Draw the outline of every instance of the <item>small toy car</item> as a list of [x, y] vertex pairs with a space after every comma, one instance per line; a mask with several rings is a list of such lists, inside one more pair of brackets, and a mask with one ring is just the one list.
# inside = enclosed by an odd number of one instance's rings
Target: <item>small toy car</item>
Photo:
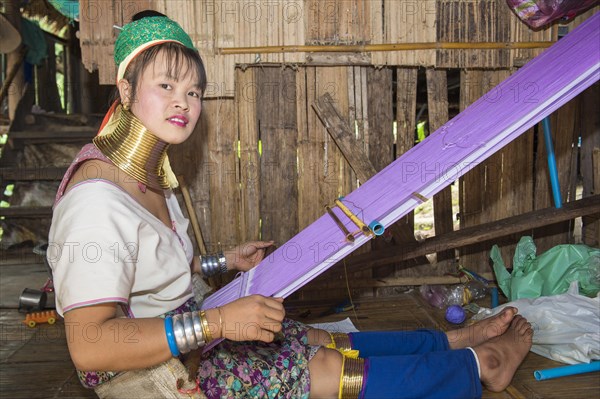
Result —
[[32, 328], [36, 326], [36, 324], [40, 323], [44, 323], [53, 324], [57, 321], [57, 314], [53, 309], [48, 311], [44, 311], [28, 313], [25, 318], [22, 322], [28, 326]]

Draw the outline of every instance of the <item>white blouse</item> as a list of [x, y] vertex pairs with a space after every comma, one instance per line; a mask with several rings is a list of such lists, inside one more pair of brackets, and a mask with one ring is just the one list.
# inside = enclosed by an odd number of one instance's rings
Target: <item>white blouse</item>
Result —
[[173, 225], [172, 230], [147, 210], [124, 190], [108, 180], [96, 179], [78, 183], [55, 205], [49, 239], [47, 258], [53, 272], [57, 312], [62, 315], [72, 309], [101, 303], [116, 302], [121, 304], [123, 312], [130, 317], [155, 317], [178, 307], [192, 297], [191, 273], [190, 266], [193, 255], [193, 248], [187, 232], [189, 221], [184, 217], [174, 194], [169, 190], [165, 190], [166, 202]]

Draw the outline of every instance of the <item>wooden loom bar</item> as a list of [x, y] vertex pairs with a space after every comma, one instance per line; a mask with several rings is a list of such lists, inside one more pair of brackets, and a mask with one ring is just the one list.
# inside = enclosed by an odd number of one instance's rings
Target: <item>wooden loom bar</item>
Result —
[[225, 55], [240, 54], [274, 53], [317, 52], [363, 52], [396, 51], [427, 50], [458, 49], [533, 49], [548, 48], [556, 42], [548, 41], [540, 41], [538, 42], [524, 42], [520, 43], [500, 42], [484, 42], [472, 43], [452, 42], [440, 43], [436, 42], [426, 43], [405, 43], [383, 44], [345, 45], [298, 45], [276, 46], [238, 47], [222, 47], [217, 49], [217, 54]]
[[361, 270], [367, 267], [381, 266], [436, 252], [457, 248], [488, 241], [509, 235], [570, 220], [577, 217], [600, 214], [600, 194], [566, 203], [559, 209], [552, 207], [530, 212], [496, 221], [466, 228], [460, 230], [429, 238], [419, 244], [388, 248], [352, 257], [345, 261], [348, 272], [355, 270]]

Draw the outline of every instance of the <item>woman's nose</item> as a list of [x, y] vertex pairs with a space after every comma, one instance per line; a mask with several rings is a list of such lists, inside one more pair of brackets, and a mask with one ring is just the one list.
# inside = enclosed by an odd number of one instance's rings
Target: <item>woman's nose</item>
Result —
[[189, 105], [187, 101], [187, 96], [185, 95], [180, 95], [175, 101], [175, 107], [178, 108], [183, 109], [181, 110], [188, 111], [189, 109]]

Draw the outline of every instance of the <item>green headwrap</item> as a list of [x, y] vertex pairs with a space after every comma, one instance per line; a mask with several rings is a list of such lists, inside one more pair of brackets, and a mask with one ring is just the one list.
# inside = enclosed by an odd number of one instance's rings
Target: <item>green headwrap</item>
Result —
[[130, 55], [136, 50], [143, 46], [152, 42], [162, 42], [169, 41], [178, 42], [191, 49], [195, 49], [191, 39], [178, 23], [166, 17], [158, 16], [154, 17], [146, 17], [139, 20], [128, 23], [122, 29], [115, 43], [114, 52], [114, 58], [117, 65], [119, 65]]

